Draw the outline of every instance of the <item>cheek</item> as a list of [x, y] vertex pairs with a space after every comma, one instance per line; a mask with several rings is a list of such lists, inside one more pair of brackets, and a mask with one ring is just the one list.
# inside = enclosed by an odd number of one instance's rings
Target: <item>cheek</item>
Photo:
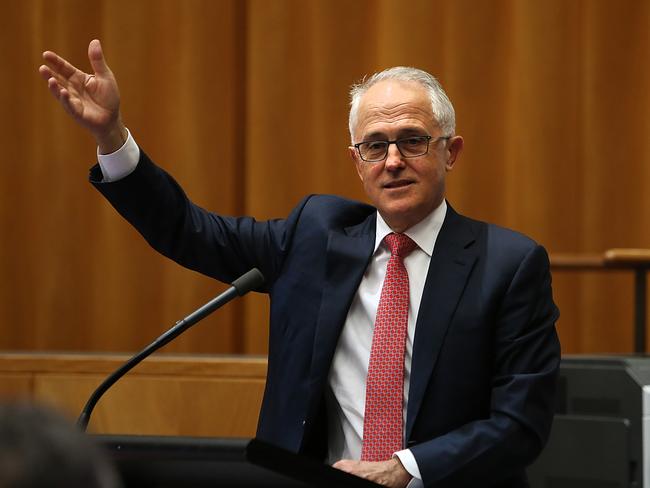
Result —
[[380, 171], [377, 171], [377, 168], [373, 166], [362, 166], [359, 170], [359, 175], [364, 185], [364, 187], [369, 188], [375, 184], [380, 173]]
[[433, 167], [428, 167], [423, 177], [430, 182], [435, 183], [439, 182], [445, 178], [446, 170], [446, 166], [442, 163], [436, 163]]
[[366, 174], [366, 177], [363, 182], [363, 187], [365, 192], [368, 196], [375, 197], [379, 194], [379, 189], [378, 189], [376, 184], [372, 178], [368, 178]]

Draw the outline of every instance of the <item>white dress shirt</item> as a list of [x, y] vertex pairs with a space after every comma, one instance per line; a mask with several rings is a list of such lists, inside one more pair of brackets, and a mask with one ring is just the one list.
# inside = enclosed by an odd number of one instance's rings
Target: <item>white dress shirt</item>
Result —
[[[328, 409], [328, 462], [334, 462], [340, 459], [360, 459], [363, 434], [363, 423], [365, 407], [365, 387], [375, 319], [390, 253], [383, 240], [386, 235], [393, 232], [378, 212], [377, 219], [374, 253], [353, 300], [338, 342], [329, 376]], [[414, 333], [421, 299], [433, 249], [446, 214], [447, 206], [445, 200], [424, 220], [404, 232], [419, 246], [403, 260], [409, 276], [409, 308], [405, 360], [403, 411], [405, 427]], [[406, 449], [395, 453], [405, 468], [414, 478], [408, 488], [422, 486], [420, 472], [411, 450]]]
[[[365, 387], [375, 318], [390, 252], [383, 242], [384, 237], [392, 231], [378, 212], [377, 219], [374, 253], [353, 300], [337, 345], [329, 375], [328, 408], [328, 462], [333, 463], [341, 459], [360, 459], [363, 434], [363, 421], [365, 406]], [[414, 333], [419, 307], [434, 246], [446, 214], [447, 206], [445, 200], [423, 220], [404, 232], [419, 246], [403, 260], [409, 276], [409, 308], [405, 360], [403, 411], [405, 427]], [[128, 130], [127, 140], [123, 146], [112, 154], [104, 155], [98, 153], [98, 162], [105, 181], [116, 181], [128, 175], [136, 168], [141, 151]], [[423, 487], [420, 471], [411, 450], [405, 449], [395, 453], [405, 468], [413, 477], [407, 488]]]

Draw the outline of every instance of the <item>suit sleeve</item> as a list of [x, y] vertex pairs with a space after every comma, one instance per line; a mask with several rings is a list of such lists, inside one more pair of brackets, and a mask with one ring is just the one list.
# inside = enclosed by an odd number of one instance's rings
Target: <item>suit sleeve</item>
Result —
[[533, 461], [541, 451], [547, 439], [552, 421], [554, 406], [554, 397], [560, 358], [560, 347], [554, 326], [559, 314], [552, 297], [548, 257], [543, 247], [534, 245], [524, 256], [517, 267], [496, 310], [494, 322], [493, 363], [489, 417], [473, 421], [434, 439], [411, 447], [420, 469], [425, 486], [445, 487], [450, 486], [511, 486], [506, 480], [522, 477], [525, 467]]
[[116, 182], [103, 183], [100, 167], [96, 166], [91, 169], [90, 181], [102, 193], [122, 216], [138, 230], [152, 247], [183, 266], [224, 282], [230, 282], [253, 267], [258, 267], [266, 279], [263, 291], [268, 291], [279, 271], [292, 237], [289, 222], [297, 220], [303, 205], [304, 200], [288, 219], [259, 222], [249, 217], [226, 217], [209, 212], [192, 203], [172, 177], [154, 164], [142, 150], [137, 167], [130, 175]]

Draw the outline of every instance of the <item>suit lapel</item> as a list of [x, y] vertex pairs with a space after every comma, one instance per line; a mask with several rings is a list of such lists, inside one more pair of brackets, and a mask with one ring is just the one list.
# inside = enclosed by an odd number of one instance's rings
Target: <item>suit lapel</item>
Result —
[[[414, 341], [407, 417], [406, 438], [409, 439], [430, 377], [436, 362], [448, 327], [469, 276], [478, 256], [478, 249], [474, 246], [475, 236], [468, 219], [461, 217], [449, 206], [446, 218], [437, 240], [427, 275], [416, 326]], [[372, 213], [362, 224], [341, 230], [332, 230], [329, 234], [326, 255], [326, 276], [314, 338], [310, 374], [310, 389], [314, 395], [310, 402], [312, 408], [321, 400], [322, 384], [328, 373], [339, 336], [351, 303], [371, 257], [374, 246], [376, 222], [376, 214]]]
[[365, 221], [358, 225], [341, 230], [332, 230], [329, 234], [326, 255], [326, 274], [321, 303], [314, 339], [310, 377], [312, 384], [317, 384], [325, 378], [329, 370], [339, 336], [353, 298], [366, 269], [374, 247], [375, 237], [376, 214], [372, 213]]
[[424, 288], [415, 331], [409, 393], [406, 432], [406, 439], [410, 438], [416, 416], [420, 408], [428, 382], [438, 357], [448, 327], [464, 289], [470, 273], [478, 256], [478, 251], [474, 245], [475, 237], [468, 220], [458, 215], [449, 207], [432, 256]]

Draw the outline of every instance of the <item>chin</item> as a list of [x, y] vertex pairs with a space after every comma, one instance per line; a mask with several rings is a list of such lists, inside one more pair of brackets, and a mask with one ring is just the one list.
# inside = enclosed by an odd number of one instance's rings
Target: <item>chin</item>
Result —
[[418, 223], [430, 213], [433, 209], [426, 208], [421, 205], [416, 205], [412, 202], [404, 201], [392, 202], [389, 204], [378, 207], [383, 218], [390, 227], [401, 232]]
[[394, 230], [401, 232], [418, 222], [417, 217], [412, 209], [407, 209], [399, 210], [392, 208], [388, 209], [380, 210], [381, 215], [389, 226]]
[[383, 214], [389, 215], [397, 217], [405, 217], [413, 214], [418, 213], [418, 207], [420, 206], [414, 204], [410, 199], [405, 198], [403, 199], [393, 199], [387, 202], [382, 202], [385, 204], [377, 206], [382, 210]]

